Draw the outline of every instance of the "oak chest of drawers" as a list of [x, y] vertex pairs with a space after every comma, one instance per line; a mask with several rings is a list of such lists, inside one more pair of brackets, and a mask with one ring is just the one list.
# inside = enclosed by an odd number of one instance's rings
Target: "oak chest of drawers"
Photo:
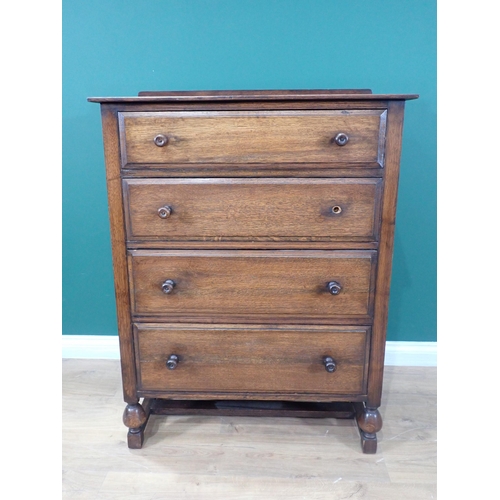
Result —
[[323, 91], [143, 92], [136, 97], [88, 99], [101, 104], [124, 397], [129, 448], [141, 448], [149, 414], [212, 413], [356, 417], [364, 453], [376, 452], [376, 434], [382, 426], [380, 407], [404, 103], [417, 95], [375, 95], [367, 91]]

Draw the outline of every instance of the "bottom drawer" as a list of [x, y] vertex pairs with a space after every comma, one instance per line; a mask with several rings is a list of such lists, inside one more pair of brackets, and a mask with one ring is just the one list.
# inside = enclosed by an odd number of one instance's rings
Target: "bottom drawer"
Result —
[[139, 389], [143, 395], [149, 391], [168, 394], [177, 393], [178, 397], [190, 393], [271, 393], [292, 394], [296, 393], [331, 394], [362, 394], [366, 392], [366, 377], [370, 328], [366, 327], [238, 325], [162, 324], [134, 324]]

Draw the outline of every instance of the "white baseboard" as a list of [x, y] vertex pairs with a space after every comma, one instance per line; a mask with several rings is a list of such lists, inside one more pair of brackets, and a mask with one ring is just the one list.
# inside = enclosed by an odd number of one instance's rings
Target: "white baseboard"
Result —
[[437, 342], [418, 342], [388, 341], [386, 342], [385, 361], [385, 365], [390, 366], [437, 366]]
[[[119, 359], [119, 351], [118, 336], [90, 335], [62, 335], [62, 358], [95, 359]], [[385, 365], [392, 366], [437, 366], [437, 342], [404, 342], [388, 341], [386, 344]]]
[[62, 335], [62, 358], [95, 359], [120, 359], [118, 336], [92, 335]]

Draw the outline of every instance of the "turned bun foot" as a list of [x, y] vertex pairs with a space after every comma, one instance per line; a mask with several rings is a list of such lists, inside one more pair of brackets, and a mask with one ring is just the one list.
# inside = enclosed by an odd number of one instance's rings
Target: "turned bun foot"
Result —
[[144, 429], [149, 416], [148, 412], [146, 412], [141, 404], [137, 403], [135, 404], [128, 404], [124, 410], [123, 419], [124, 424], [129, 428], [128, 434], [127, 435], [128, 447], [132, 449], [141, 449], [144, 439]]
[[367, 454], [374, 454], [377, 450], [377, 438], [376, 433], [382, 429], [382, 418], [377, 408], [366, 408], [363, 403], [356, 406], [356, 420], [360, 432], [362, 451]]

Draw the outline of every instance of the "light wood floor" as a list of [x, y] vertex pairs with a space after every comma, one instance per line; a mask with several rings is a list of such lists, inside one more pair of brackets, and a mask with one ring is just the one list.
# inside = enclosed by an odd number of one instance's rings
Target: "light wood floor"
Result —
[[358, 432], [353, 421], [329, 419], [259, 418], [241, 417], [170, 417], [152, 416], [148, 424], [144, 446], [141, 450], [129, 450], [126, 444], [126, 429], [122, 422], [123, 404], [119, 362], [110, 360], [63, 360], [63, 457], [63, 499], [122, 500], [198, 499], [247, 500], [344, 499], [415, 500], [436, 499], [436, 369], [417, 367], [386, 367], [382, 413], [384, 427], [378, 434], [379, 442], [377, 455], [361, 454]]

